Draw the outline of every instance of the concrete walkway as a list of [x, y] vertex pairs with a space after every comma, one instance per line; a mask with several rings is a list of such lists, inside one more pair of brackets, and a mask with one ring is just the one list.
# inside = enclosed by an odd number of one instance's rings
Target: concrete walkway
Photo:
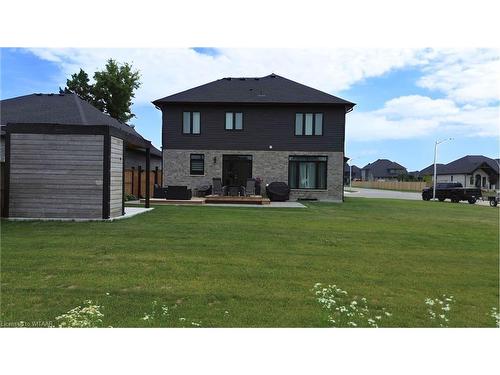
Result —
[[126, 219], [152, 210], [155, 208], [134, 207], [125, 207], [125, 214], [121, 216], [115, 218], [109, 219], [110, 221]]

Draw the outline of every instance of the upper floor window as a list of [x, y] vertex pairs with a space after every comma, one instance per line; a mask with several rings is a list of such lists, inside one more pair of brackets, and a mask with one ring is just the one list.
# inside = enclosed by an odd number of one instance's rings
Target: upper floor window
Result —
[[190, 174], [193, 175], [204, 175], [204, 154], [191, 154], [190, 157]]
[[226, 112], [225, 125], [225, 129], [228, 130], [243, 130], [243, 113], [239, 112]]
[[186, 134], [200, 134], [200, 112], [183, 112], [183, 133]]
[[296, 113], [295, 126], [295, 135], [300, 135], [313, 136], [311, 135], [320, 136], [323, 134], [323, 113]]

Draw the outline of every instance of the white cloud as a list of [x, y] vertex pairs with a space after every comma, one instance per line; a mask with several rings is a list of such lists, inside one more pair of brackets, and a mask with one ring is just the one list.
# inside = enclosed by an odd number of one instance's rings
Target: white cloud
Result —
[[484, 105], [500, 101], [500, 50], [453, 50], [451, 51], [441, 51], [428, 65], [424, 67], [424, 75], [418, 80], [417, 84], [425, 88], [442, 92], [449, 98], [459, 103], [474, 103]]
[[90, 73], [103, 67], [107, 59], [111, 56], [121, 62], [131, 62], [135, 68], [140, 70], [142, 77], [142, 85], [136, 94], [135, 103], [140, 104], [149, 103], [154, 100], [214, 80], [228, 76], [263, 76], [272, 72], [328, 92], [335, 94], [366, 78], [379, 76], [395, 69], [410, 65], [425, 63], [425, 52], [412, 49], [247, 49], [219, 49], [219, 54], [215, 56], [201, 54], [189, 49], [104, 49], [36, 49], [30, 50], [40, 58], [57, 63], [61, 69], [58, 85], [64, 86], [67, 77], [81, 68]]
[[362, 113], [355, 109], [347, 118], [347, 132], [350, 140], [404, 139], [428, 136], [434, 132], [443, 130], [464, 136], [499, 136], [499, 109], [500, 59], [498, 50], [441, 50], [387, 49], [219, 49], [216, 56], [201, 54], [191, 49], [101, 49], [36, 49], [30, 50], [41, 58], [56, 64], [62, 69], [56, 85], [64, 86], [67, 77], [81, 68], [90, 73], [103, 67], [108, 58], [112, 57], [121, 62], [128, 62], [141, 71], [142, 86], [136, 93], [135, 103], [139, 105], [149, 104], [153, 100], [226, 76], [263, 76], [272, 72], [339, 96], [353, 85], [371, 77], [381, 76], [393, 70], [412, 66], [421, 70], [423, 75], [416, 83], [445, 97], [440, 99], [419, 95], [405, 95], [387, 101], [381, 109]]
[[365, 141], [387, 139], [407, 139], [428, 136], [437, 131], [443, 131], [452, 136], [492, 136], [496, 137], [500, 136], [500, 109], [499, 105], [482, 107], [466, 106], [460, 107], [451, 100], [447, 99], [435, 99], [418, 95], [412, 95], [392, 99], [386, 102], [383, 108], [368, 112], [351, 112], [347, 118], [347, 137], [351, 140]]

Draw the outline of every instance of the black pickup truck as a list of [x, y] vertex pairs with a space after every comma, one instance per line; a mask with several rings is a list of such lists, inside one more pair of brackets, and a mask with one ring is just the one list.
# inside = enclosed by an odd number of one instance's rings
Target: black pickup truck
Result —
[[[481, 189], [477, 188], [463, 188], [462, 183], [436, 183], [436, 198], [440, 201], [444, 201], [445, 199], [449, 199], [453, 202], [456, 203], [460, 201], [468, 201], [468, 203], [473, 204], [481, 197]], [[433, 198], [433, 187], [423, 189], [422, 194], [422, 199], [427, 201]]]

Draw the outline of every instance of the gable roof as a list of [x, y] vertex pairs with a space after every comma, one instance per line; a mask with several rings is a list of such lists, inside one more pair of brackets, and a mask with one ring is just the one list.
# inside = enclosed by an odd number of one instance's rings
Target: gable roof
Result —
[[347, 109], [351, 109], [355, 104], [351, 102], [288, 79], [275, 74], [271, 74], [263, 77], [246, 77], [236, 78], [230, 77], [221, 79], [153, 101], [153, 104], [158, 105], [170, 103], [241, 103], [310, 104], [344, 105]]
[[[2, 135], [4, 132], [3, 126], [10, 123], [14, 124], [19, 123], [29, 124], [94, 125], [106, 125], [120, 130], [143, 141], [149, 142], [144, 138], [131, 126], [121, 122], [110, 116], [105, 114], [95, 107], [75, 94], [69, 93], [62, 94], [31, 94], [3, 100], [0, 101], [0, 125], [2, 125]], [[150, 151], [161, 153], [157, 149]]]
[[[432, 164], [418, 172], [417, 170], [417, 175], [421, 176], [432, 175], [434, 172], [434, 164]], [[439, 174], [439, 173], [445, 165], [446, 164], [437, 163], [436, 166], [437, 174]]]
[[389, 173], [389, 170], [393, 169], [397, 170], [401, 170], [403, 174], [408, 172], [405, 167], [395, 162], [391, 161], [387, 159], [379, 159], [374, 162], [368, 164], [361, 169], [367, 171], [369, 170], [374, 178], [391, 177], [397, 176], [402, 173]]
[[488, 167], [492, 169], [498, 174], [499, 172], [499, 166], [495, 159], [493, 159], [480, 155], [468, 155], [447, 164], [438, 169], [438, 174], [469, 174], [473, 172], [484, 164]]
[[352, 178], [360, 178], [361, 176], [361, 168], [357, 167], [356, 165], [352, 165], [352, 169], [346, 162], [344, 165], [344, 173], [348, 176], [352, 171]]

